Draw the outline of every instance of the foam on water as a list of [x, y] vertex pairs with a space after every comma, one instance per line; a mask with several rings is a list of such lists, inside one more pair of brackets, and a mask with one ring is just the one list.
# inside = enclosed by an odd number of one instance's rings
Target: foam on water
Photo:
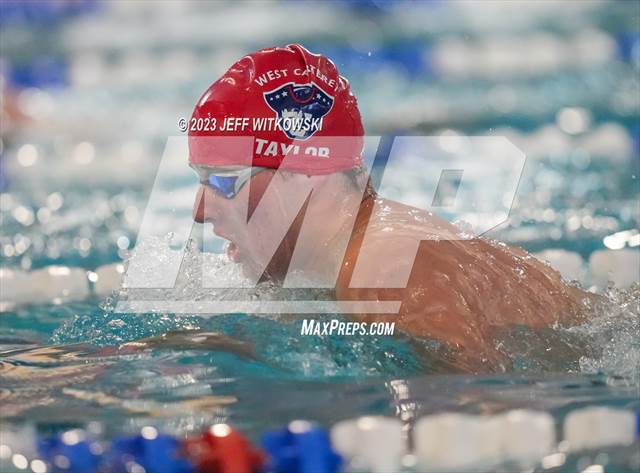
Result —
[[[192, 330], [194, 339], [203, 331], [216, 331], [232, 339], [250, 343], [266, 373], [275, 368], [284, 377], [292, 376], [313, 379], [324, 379], [330, 377], [359, 377], [397, 373], [414, 374], [421, 372], [421, 366], [413, 349], [403, 341], [384, 337], [352, 337], [347, 340], [332, 336], [300, 337], [300, 320], [280, 313], [265, 317], [249, 316], [243, 313], [233, 313], [207, 317], [185, 314], [159, 313], [121, 313], [116, 310], [117, 302], [139, 295], [139, 290], [123, 288], [104, 300], [99, 310], [88, 314], [77, 314], [54, 331], [50, 341], [55, 344], [88, 343], [98, 346], [118, 345], [157, 335], [183, 330]], [[275, 299], [292, 293], [267, 282], [249, 290], [239, 288], [219, 290], [202, 287], [202, 259], [208, 259], [209, 270], [240, 278], [237, 266], [222, 255], [202, 253], [192, 245], [187, 245], [180, 275], [174, 288], [165, 290], [152, 290], [158, 300], [168, 297], [181, 300], [197, 301], [214, 297], [235, 300], [238, 296], [265, 299]], [[156, 242], [152, 250], [148, 245], [142, 251], [151, 251], [156, 258], [163, 259], [158, 253], [174, 252], [165, 242]], [[335, 314], [336, 318], [345, 319], [341, 315]], [[214, 352], [221, 347], [212, 347]], [[297, 290], [298, 295], [305, 291]]]
[[[192, 330], [195, 338], [200, 331], [218, 331], [227, 336], [251, 344], [259, 355], [258, 359], [261, 364], [296, 377], [313, 379], [391, 375], [458, 371], [441, 344], [431, 340], [418, 340], [407, 337], [300, 337], [301, 319], [284, 314], [273, 314], [266, 317], [249, 316], [239, 312], [206, 317], [191, 314], [155, 313], [120, 313], [115, 309], [118, 302], [140, 296], [140, 290], [123, 288], [104, 301], [98, 310], [88, 314], [77, 314], [54, 331], [50, 342], [57, 344], [85, 342], [100, 346], [116, 345], [177, 330]], [[636, 369], [640, 360], [640, 323], [639, 290], [637, 284], [627, 291], [610, 287], [590, 310], [592, 315], [586, 324], [570, 328], [556, 327], [534, 331], [525, 327], [515, 327], [496, 335], [496, 347], [509, 358], [515, 371], [527, 373], [557, 372], [574, 373], [600, 373], [622, 376], [635, 384], [640, 383]], [[254, 288], [214, 289], [202, 288], [203, 260], [207, 260], [208, 270], [241, 281], [242, 277], [237, 266], [224, 255], [199, 252], [196, 244], [190, 243], [186, 247], [181, 272], [173, 289], [152, 290], [158, 301], [166, 297], [178, 300], [196, 301], [217, 298], [235, 299], [247, 297], [269, 300], [293, 296], [291, 291], [264, 282]], [[149, 256], [161, 261], [164, 255], [174, 251], [165, 239], [141, 248]], [[297, 297], [319, 297], [318, 293], [299, 288], [294, 292]], [[335, 313], [334, 318], [348, 320], [343, 316]], [[330, 291], [320, 295], [329, 299]]]
[[608, 374], [614, 374], [630, 379], [635, 385], [640, 385], [640, 372], [638, 368], [640, 364], [640, 284], [636, 284], [627, 290], [621, 290], [610, 286], [604, 294], [605, 298], [594, 307], [593, 316], [585, 325], [564, 330], [570, 333], [578, 334], [589, 338], [591, 346], [597, 347], [601, 350], [597, 356], [584, 355], [580, 359], [580, 367], [583, 372], [590, 373], [600, 372]]

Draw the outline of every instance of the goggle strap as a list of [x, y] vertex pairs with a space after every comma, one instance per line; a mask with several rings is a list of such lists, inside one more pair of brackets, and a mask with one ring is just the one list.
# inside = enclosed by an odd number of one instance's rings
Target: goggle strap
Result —
[[235, 194], [239, 193], [240, 190], [247, 181], [252, 177], [267, 168], [261, 167], [251, 167], [248, 173], [239, 175], [235, 182], [234, 189]]

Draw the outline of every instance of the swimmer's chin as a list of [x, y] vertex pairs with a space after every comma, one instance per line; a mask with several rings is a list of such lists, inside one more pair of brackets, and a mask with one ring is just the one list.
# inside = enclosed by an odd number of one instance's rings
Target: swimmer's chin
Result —
[[264, 267], [260, 268], [252, 262], [243, 259], [237, 263], [240, 267], [242, 274], [245, 278], [263, 283], [267, 282], [272, 283], [279, 284], [284, 281], [286, 274], [285, 272], [276, 271], [272, 268], [263, 269]]
[[284, 281], [286, 274], [286, 270], [282, 270], [278, 266], [272, 263], [265, 269], [263, 265], [258, 264], [249, 257], [233, 242], [229, 242], [226, 248], [226, 255], [229, 261], [235, 264], [239, 265], [242, 275], [246, 278], [263, 282], [270, 281], [275, 283]]
[[253, 280], [259, 280], [264, 273], [258, 269], [256, 264], [254, 264], [250, 259], [243, 257], [240, 253], [233, 258], [227, 253], [228, 260], [239, 266], [240, 271], [243, 277]]

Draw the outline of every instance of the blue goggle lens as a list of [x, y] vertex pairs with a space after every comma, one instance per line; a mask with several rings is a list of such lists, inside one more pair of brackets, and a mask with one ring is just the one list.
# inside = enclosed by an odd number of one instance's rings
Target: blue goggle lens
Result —
[[233, 197], [237, 194], [235, 186], [238, 176], [230, 176], [210, 175], [208, 179], [209, 185], [215, 190], [228, 199]]

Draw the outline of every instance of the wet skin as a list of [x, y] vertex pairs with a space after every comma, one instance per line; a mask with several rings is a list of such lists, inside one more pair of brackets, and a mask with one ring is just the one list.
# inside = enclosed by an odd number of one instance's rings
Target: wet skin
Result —
[[[488, 239], [462, 236], [458, 228], [431, 213], [378, 197], [362, 200], [344, 257], [341, 261], [335, 292], [337, 301], [401, 301], [399, 313], [391, 315], [362, 313], [351, 315], [352, 320], [370, 322], [396, 322], [396, 329], [412, 336], [439, 340], [446, 343], [461, 370], [469, 372], [490, 372], [509, 368], [509, 360], [495, 346], [492, 335], [508, 327], [523, 325], [536, 329], [558, 325], [574, 325], [584, 320], [585, 306], [593, 296], [565, 284], [557, 272], [521, 249]], [[237, 215], [244, 215], [233, 200], [223, 199], [208, 187], [201, 187], [194, 208], [194, 218], [197, 222], [218, 224], [230, 235], [239, 254], [234, 255], [247, 274], [256, 269], [252, 260], [257, 251], [254, 242], [237, 229], [246, 224]], [[263, 274], [263, 279], [280, 280], [284, 278], [304, 214], [299, 214]], [[406, 287], [394, 289], [374, 287], [353, 288], [352, 277], [357, 261], [362, 272], [382, 281], [396, 280], [404, 263], [411, 269]], [[274, 174], [268, 171], [255, 176], [242, 192], [249, 192], [250, 215]], [[337, 253], [329, 244], [319, 245], [328, 261]], [[325, 222], [340, 220], [340, 212], [337, 208]], [[204, 209], [203, 202], [205, 194], [213, 204]], [[412, 242], [420, 242], [416, 253], [410, 250]], [[364, 252], [375, 257], [357, 259]], [[318, 234], [322, 233], [326, 225], [318, 226]]]
[[[350, 242], [338, 281], [336, 294], [339, 300], [401, 300], [399, 314], [385, 316], [366, 314], [354, 316], [358, 321], [395, 321], [397, 328], [411, 335], [445, 341], [455, 354], [456, 364], [465, 371], [478, 372], [508, 369], [510, 362], [494, 345], [494, 335], [508, 326], [524, 325], [536, 329], [560, 325], [574, 325], [584, 320], [584, 305], [592, 296], [564, 283], [558, 272], [522, 250], [486, 238], [454, 239], [428, 239], [420, 242], [406, 287], [401, 289], [357, 289], [349, 288], [354, 266], [359, 254], [365, 249], [362, 245], [364, 233], [356, 230], [368, 221], [373, 237], [367, 239], [368, 250], [375, 254], [395, 254], [402, 258], [414, 257], [401, 248], [408, 241], [376, 223], [380, 216], [373, 215], [374, 198], [362, 204], [357, 220], [356, 229]], [[443, 233], [442, 224], [455, 233], [455, 228], [427, 212], [417, 211], [425, 217], [421, 224], [415, 225], [416, 209], [388, 200], [381, 199], [377, 202], [390, 209], [385, 218], [400, 233], [417, 232], [416, 238], [433, 232], [434, 226], [440, 229], [435, 233]], [[365, 272], [392, 272], [399, 266], [391, 264], [380, 266], [375, 260], [364, 258]]]

